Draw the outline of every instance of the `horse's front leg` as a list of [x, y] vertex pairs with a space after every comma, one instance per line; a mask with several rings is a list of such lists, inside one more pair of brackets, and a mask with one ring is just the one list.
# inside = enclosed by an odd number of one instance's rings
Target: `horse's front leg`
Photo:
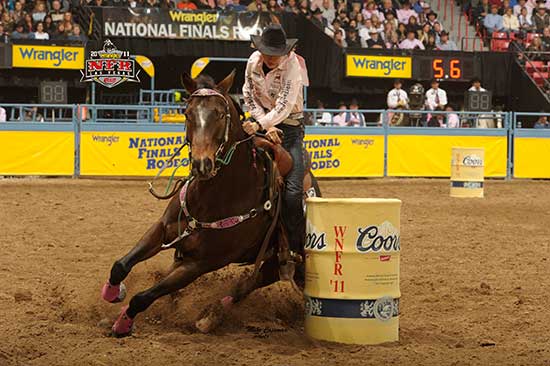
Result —
[[151, 288], [135, 295], [131, 300], [128, 306], [123, 307], [119, 316], [112, 328], [113, 334], [118, 337], [123, 337], [131, 334], [136, 315], [144, 311], [155, 301], [161, 297], [174, 292], [185, 287], [197, 278], [208, 271], [207, 267], [192, 260], [176, 261], [173, 271]]
[[135, 265], [152, 257], [159, 253], [162, 249], [162, 245], [167, 238], [171, 236], [168, 232], [173, 230], [168, 231], [166, 221], [176, 221], [178, 206], [177, 201], [173, 199], [170, 203], [162, 219], [151, 226], [138, 242], [133, 249], [124, 256], [115, 262], [112, 266], [109, 279], [104, 285], [102, 289], [102, 296], [104, 300], [113, 303], [122, 301], [126, 295], [126, 289], [122, 281], [127, 277], [131, 270]]
[[235, 304], [243, 300], [251, 293], [257, 289], [273, 284], [279, 280], [279, 265], [277, 256], [273, 255], [264, 262], [261, 267], [256, 278], [252, 278], [250, 273], [246, 273], [241, 276], [235, 286], [229, 292], [226, 296], [207, 307], [202, 313], [201, 318], [195, 322], [195, 327], [203, 333], [207, 333], [213, 330], [220, 325], [226, 312]]

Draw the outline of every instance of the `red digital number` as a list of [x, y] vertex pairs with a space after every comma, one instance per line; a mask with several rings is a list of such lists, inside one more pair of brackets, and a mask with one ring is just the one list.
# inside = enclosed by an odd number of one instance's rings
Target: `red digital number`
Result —
[[450, 77], [453, 79], [460, 79], [462, 75], [461, 70], [460, 64], [460, 60], [456, 59], [452, 59], [450, 62]]
[[437, 79], [440, 79], [444, 77], [444, 69], [442, 65], [443, 65], [443, 60], [439, 58], [437, 58], [432, 61], [433, 77]]

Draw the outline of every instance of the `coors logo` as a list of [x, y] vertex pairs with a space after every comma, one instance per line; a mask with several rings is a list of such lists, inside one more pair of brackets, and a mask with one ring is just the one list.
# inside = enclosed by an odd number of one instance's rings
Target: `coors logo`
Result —
[[380, 225], [373, 225], [362, 228], [358, 228], [358, 232], [359, 234], [356, 241], [356, 249], [361, 253], [366, 253], [373, 252], [371, 253], [388, 252], [396, 252], [400, 251], [400, 234], [398, 229], [393, 226], [390, 222], [385, 221]]
[[306, 238], [304, 248], [309, 250], [322, 251], [327, 247], [326, 237], [326, 233], [317, 231], [316, 227], [308, 220], [307, 221], [306, 234]]
[[474, 154], [475, 155], [466, 155], [463, 159], [463, 165], [468, 166], [483, 166], [483, 159], [480, 157]]

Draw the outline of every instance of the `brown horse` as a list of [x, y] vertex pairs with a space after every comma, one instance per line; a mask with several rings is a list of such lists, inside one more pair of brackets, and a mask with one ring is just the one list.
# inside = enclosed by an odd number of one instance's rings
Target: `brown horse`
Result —
[[[102, 289], [102, 297], [109, 302], [121, 302], [127, 293], [123, 282], [135, 265], [152, 257], [168, 247], [176, 249], [173, 263], [166, 276], [152, 287], [135, 295], [123, 309], [112, 328], [114, 336], [125, 336], [131, 333], [136, 315], [144, 311], [157, 299], [185, 287], [203, 274], [220, 269], [231, 263], [256, 263], [254, 275], [242, 277], [224, 298], [209, 307], [196, 323], [196, 327], [203, 332], [211, 331], [222, 319], [224, 310], [240, 301], [257, 288], [269, 285], [279, 280], [280, 254], [286, 246], [285, 236], [281, 225], [277, 222], [279, 207], [277, 198], [281, 190], [270, 183], [277, 181], [278, 169], [272, 162], [242, 129], [236, 107], [227, 93], [234, 81], [234, 72], [216, 85], [199, 85], [186, 74], [183, 78], [184, 85], [191, 95], [188, 101], [186, 135], [190, 153], [192, 177], [177, 195], [171, 199], [162, 217], [152, 225], [131, 251], [113, 264], [109, 280]], [[310, 189], [313, 177], [308, 171], [304, 187]], [[271, 239], [263, 244], [266, 235]], [[280, 155], [282, 147], [277, 150]]]

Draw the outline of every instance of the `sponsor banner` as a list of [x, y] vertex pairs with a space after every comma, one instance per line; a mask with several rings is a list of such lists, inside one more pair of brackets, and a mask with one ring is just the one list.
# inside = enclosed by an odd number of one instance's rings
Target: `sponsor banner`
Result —
[[[146, 176], [155, 175], [159, 169], [163, 167], [175, 151], [183, 142], [185, 131], [180, 133], [126, 132], [81, 132], [81, 175]], [[307, 135], [304, 144], [310, 156], [313, 173], [319, 177], [360, 177], [383, 176], [383, 136], [345, 135]], [[177, 176], [185, 176], [189, 170], [188, 151], [185, 147], [179, 156], [175, 158], [173, 164], [182, 163], [182, 167], [178, 171]], [[166, 169], [162, 174], [166, 176], [171, 174], [172, 169]]]
[[0, 158], [0, 175], [73, 175], [74, 171], [74, 132], [49, 132], [27, 131], [0, 131], [0, 145], [1, 149]]
[[[157, 174], [158, 170], [165, 166], [170, 158], [184, 142], [185, 132], [180, 133], [172, 132], [155, 133], [149, 132], [82, 132], [80, 146], [80, 170], [82, 175], [107, 176], [153, 176]], [[189, 171], [188, 149], [184, 148], [177, 157], [173, 159], [169, 166], [183, 165], [177, 170], [177, 176], [186, 176]], [[163, 172], [163, 176], [170, 176], [174, 169], [167, 169]]]
[[477, 146], [485, 149], [485, 177], [506, 177], [507, 147], [507, 136], [448, 136], [408, 135], [389, 135], [388, 140], [388, 176], [419, 177], [450, 177], [451, 171], [452, 148], [458, 146]]
[[516, 137], [514, 140], [514, 160], [513, 165], [515, 178], [550, 178], [550, 159], [548, 158], [550, 155], [550, 138], [540, 138]]
[[137, 8], [133, 9], [113, 7], [103, 9], [103, 36], [108, 37], [139, 38], [198, 39], [233, 40], [250, 41], [250, 34], [261, 34], [262, 29], [272, 22], [270, 14], [265, 12], [238, 12], [226, 11], [222, 12], [212, 11], [191, 11], [148, 8]]
[[29, 68], [64, 69], [74, 69], [81, 70], [84, 66], [85, 51], [84, 47], [54, 46], [30, 45], [12, 44], [12, 67]]
[[368, 177], [383, 176], [384, 170], [384, 136], [354, 135], [306, 135], [304, 145], [310, 156], [311, 160], [311, 167], [315, 176], [320, 177]]
[[346, 77], [368, 77], [391, 78], [412, 78], [412, 57], [406, 57], [381, 56], [365, 55], [360, 55], [346, 54]]

